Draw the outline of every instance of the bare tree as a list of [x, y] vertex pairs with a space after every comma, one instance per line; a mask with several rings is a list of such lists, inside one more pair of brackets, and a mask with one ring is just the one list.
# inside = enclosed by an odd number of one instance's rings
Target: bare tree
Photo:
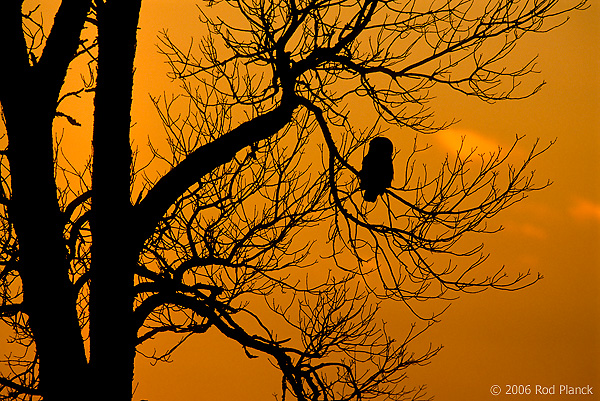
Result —
[[[145, 353], [144, 344], [164, 332], [180, 333], [182, 339], [167, 351], [145, 355], [163, 361], [185, 340], [212, 327], [239, 344], [248, 357], [267, 357], [282, 374], [281, 396], [305, 400], [342, 400], [383, 398], [415, 400], [425, 398], [424, 388], [408, 388], [403, 381], [407, 367], [427, 362], [438, 351], [434, 347], [418, 356], [409, 350], [410, 343], [443, 313], [423, 314], [415, 303], [431, 299], [453, 300], [458, 294], [493, 289], [518, 290], [540, 279], [528, 271], [511, 278], [501, 268], [490, 275], [479, 270], [486, 257], [481, 245], [469, 246], [465, 234], [496, 232], [486, 224], [491, 217], [548, 184], [535, 185], [530, 163], [548, 148], [535, 143], [521, 164], [509, 160], [521, 137], [508, 149], [481, 156], [476, 150], [462, 149], [433, 169], [417, 163], [424, 149], [417, 137], [445, 129], [450, 123], [436, 124], [427, 102], [438, 85], [491, 102], [530, 96], [541, 87], [521, 91], [522, 78], [534, 71], [535, 59], [511, 70], [507, 58], [524, 33], [546, 32], [564, 23], [566, 13], [586, 7], [586, 1], [530, 0], [357, 1], [306, 0], [210, 2], [198, 10], [206, 32], [197, 47], [180, 48], [163, 33], [160, 46], [184, 92], [180, 97], [153, 99], [164, 124], [168, 149], [150, 144], [155, 162], [141, 167], [132, 162], [130, 107], [139, 1], [63, 1], [47, 37], [41, 24], [15, 0], [0, 5], [0, 34], [7, 62], [0, 63], [0, 99], [7, 136], [2, 139], [0, 197], [1, 214], [0, 317], [13, 331], [12, 339], [24, 352], [6, 356], [0, 391], [2, 399], [130, 399], [135, 352]], [[78, 120], [59, 111], [60, 100], [88, 90], [95, 92], [93, 156], [82, 172], [61, 157], [61, 141], [53, 143], [52, 124], [60, 116], [75, 124]], [[362, 157], [370, 140], [384, 134], [396, 144], [393, 184], [373, 203], [364, 201], [359, 182]], [[380, 308], [400, 301], [417, 320], [395, 341], [381, 320]], [[70, 63], [78, 56], [89, 57], [93, 79], [78, 93], [61, 89]], [[374, 117], [360, 129], [350, 104], [372, 104]], [[418, 133], [409, 147], [396, 128]], [[150, 172], [162, 162], [169, 170], [157, 179]], [[316, 255], [316, 244], [328, 242], [328, 253]], [[90, 26], [93, 38], [84, 41], [83, 26]]]

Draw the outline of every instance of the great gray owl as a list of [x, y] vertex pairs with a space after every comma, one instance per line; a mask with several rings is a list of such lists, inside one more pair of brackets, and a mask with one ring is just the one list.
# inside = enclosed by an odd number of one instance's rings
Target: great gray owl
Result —
[[393, 177], [393, 162], [392, 158], [393, 152], [393, 145], [391, 141], [384, 137], [376, 137], [369, 142], [369, 150], [362, 163], [362, 169], [359, 174], [360, 182], [360, 187], [364, 192], [364, 200], [370, 202], [375, 202], [378, 196], [383, 194], [386, 188], [390, 187]]

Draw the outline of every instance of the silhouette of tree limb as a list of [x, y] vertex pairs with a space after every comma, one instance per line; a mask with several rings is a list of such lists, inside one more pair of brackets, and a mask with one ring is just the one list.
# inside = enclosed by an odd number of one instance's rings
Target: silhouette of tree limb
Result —
[[[2, 387], [8, 388], [14, 390], [16, 394], [12, 394], [11, 395], [9, 391], [8, 397], [18, 394], [37, 395], [41, 395], [41, 393], [34, 388], [33, 388], [19, 384], [7, 379], [0, 377], [0, 390], [2, 390]], [[1, 399], [5, 399], [2, 395]], [[11, 398], [6, 398], [7, 400]]]

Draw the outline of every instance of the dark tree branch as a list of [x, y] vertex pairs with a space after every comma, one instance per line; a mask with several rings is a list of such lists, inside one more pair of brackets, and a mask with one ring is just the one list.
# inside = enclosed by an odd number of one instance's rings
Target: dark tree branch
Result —
[[50, 88], [48, 101], [57, 102], [59, 94], [64, 82], [69, 65], [77, 52], [80, 42], [80, 34], [91, 6], [91, 0], [62, 0], [61, 4], [56, 14], [53, 26], [49, 34], [41, 57], [35, 68], [36, 72], [40, 74], [40, 78], [43, 82], [47, 82]]
[[161, 178], [135, 208], [135, 216], [137, 223], [139, 241], [143, 241], [149, 238], [160, 219], [167, 210], [188, 188], [218, 167], [232, 160], [236, 153], [258, 141], [266, 139], [275, 134], [289, 122], [293, 112], [297, 105], [295, 100], [288, 103], [283, 103], [267, 113], [254, 118], [242, 124], [228, 133], [194, 151], [184, 160]]
[[16, 314], [24, 312], [24, 309], [22, 304], [13, 304], [9, 305], [0, 305], [0, 316], [5, 317], [10, 317], [16, 315]]
[[[0, 377], [0, 386], [5, 387], [7, 387], [14, 390], [19, 393], [31, 395], [38, 396], [42, 395], [42, 393], [36, 389], [31, 387], [25, 386], [15, 383], [12, 381], [3, 377]], [[0, 387], [0, 391], [2, 390]]]

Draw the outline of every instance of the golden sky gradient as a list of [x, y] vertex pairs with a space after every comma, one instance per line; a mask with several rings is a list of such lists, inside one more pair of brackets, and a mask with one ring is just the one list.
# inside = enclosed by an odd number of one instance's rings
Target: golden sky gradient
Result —
[[[538, 137], [543, 145], [557, 138], [556, 144], [535, 163], [538, 184], [550, 179], [553, 185], [500, 214], [491, 224], [504, 225], [505, 231], [482, 238], [491, 257], [487, 263], [492, 269], [504, 265], [513, 274], [522, 271], [542, 272], [544, 279], [532, 287], [516, 292], [490, 291], [460, 298], [421, 339], [417, 347], [445, 346], [428, 366], [408, 369], [407, 387], [427, 384], [429, 395], [440, 401], [530, 399], [534, 396], [491, 395], [490, 386], [500, 385], [504, 394], [507, 385], [593, 386], [596, 396], [573, 396], [566, 399], [600, 400], [600, 47], [600, 3], [593, 0], [589, 10], [573, 13], [567, 25], [546, 34], [526, 36], [517, 47], [513, 58], [538, 56], [538, 74], [528, 79], [548, 81], [541, 92], [529, 99], [492, 104], [442, 91], [433, 103], [439, 121], [457, 119], [461, 121], [445, 132], [425, 138], [434, 147], [432, 158], [456, 151], [463, 136], [468, 147], [475, 146], [485, 152], [508, 147], [517, 135], [526, 135], [522, 156]], [[234, 400], [260, 401], [274, 399], [272, 394], [281, 392], [281, 377], [264, 357], [248, 360], [242, 349], [212, 330], [191, 340], [174, 353], [174, 363], [153, 365], [139, 356], [136, 360], [134, 400], [164, 401], [203, 400], [217, 401]], [[160, 120], [149, 97], [177, 92], [176, 84], [166, 79], [167, 66], [156, 48], [158, 31], [168, 29], [175, 42], [186, 44], [200, 29], [194, 0], [144, 0], [140, 25], [133, 104], [133, 137], [143, 159], [147, 137], [160, 138], [163, 132]], [[90, 150], [91, 120], [84, 118], [77, 134], [65, 133], [64, 143], [83, 160]], [[410, 323], [404, 312], [390, 311], [387, 317], [401, 338]], [[563, 400], [559, 395], [536, 399]], [[168, 334], [157, 343], [169, 344]]]
[[[527, 271], [540, 272], [546, 277], [533, 287], [517, 292], [489, 292], [460, 298], [421, 340], [421, 345], [443, 345], [445, 349], [427, 366], [409, 370], [408, 386], [427, 383], [429, 394], [442, 401], [509, 399], [530, 399], [523, 396], [491, 395], [490, 387], [519, 384], [544, 385], [595, 386], [598, 396], [572, 396], [567, 399], [600, 399], [600, 161], [600, 23], [600, 4], [593, 3], [588, 11], [573, 14], [566, 25], [547, 34], [526, 36], [515, 51], [513, 60], [538, 55], [538, 74], [529, 79], [547, 81], [547, 85], [535, 96], [526, 100], [489, 104], [448, 93], [440, 93], [434, 105], [439, 120], [461, 119], [459, 123], [446, 132], [426, 140], [441, 152], [454, 152], [462, 136], [466, 136], [466, 143], [485, 152], [510, 145], [516, 134], [526, 134], [526, 147], [539, 137], [543, 145], [557, 138], [557, 143], [535, 164], [538, 183], [550, 178], [554, 185], [504, 212], [493, 222], [505, 226], [505, 231], [484, 238], [491, 268], [506, 265], [509, 272]], [[240, 349], [212, 331], [185, 344], [174, 356], [175, 363], [150, 367], [147, 361], [138, 358], [135, 381], [139, 383], [134, 400], [273, 400], [272, 394], [280, 391], [280, 376], [263, 358], [248, 360]], [[144, 2], [137, 59], [135, 108], [140, 131], [160, 131], [158, 120], [144, 94], [171, 93], [169, 83], [162, 75], [167, 69], [155, 51], [156, 31], [166, 27], [176, 40], [186, 43], [199, 27], [192, 1], [171, 2], [154, 0]], [[558, 394], [544, 399], [563, 399]], [[405, 321], [395, 325], [401, 330]]]

